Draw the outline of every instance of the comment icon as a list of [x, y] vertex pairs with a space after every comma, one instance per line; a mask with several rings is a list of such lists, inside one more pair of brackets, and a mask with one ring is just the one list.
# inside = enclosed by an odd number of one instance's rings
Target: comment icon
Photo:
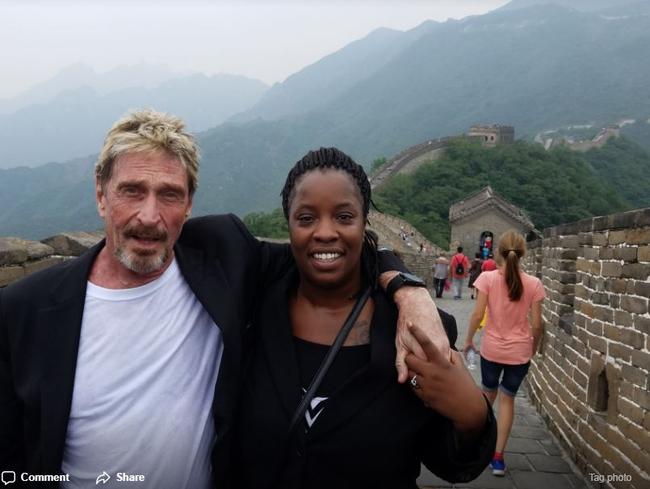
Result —
[[5, 486], [16, 482], [16, 475], [14, 471], [3, 471], [1, 474], [0, 479], [1, 481]]

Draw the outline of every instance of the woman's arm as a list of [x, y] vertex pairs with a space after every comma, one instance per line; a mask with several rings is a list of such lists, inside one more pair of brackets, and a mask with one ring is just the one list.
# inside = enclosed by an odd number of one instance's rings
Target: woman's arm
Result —
[[533, 357], [537, 352], [544, 332], [544, 328], [542, 322], [541, 312], [542, 308], [542, 300], [533, 303], [531, 309], [531, 317], [533, 340], [533, 352], [532, 350]]
[[489, 403], [478, 387], [465, 367], [460, 353], [453, 351], [450, 362], [445, 361], [432, 343], [416, 328], [412, 328], [414, 336], [418, 339], [428, 358], [424, 361], [412, 355], [407, 356], [406, 361], [413, 379], [411, 384], [413, 391], [432, 412], [431, 425], [420, 441], [420, 450], [422, 461], [438, 476], [453, 482], [466, 482], [478, 476], [488, 463], [493, 452], [496, 442], [496, 422]]
[[450, 357], [443, 356], [441, 352], [431, 340], [417, 327], [412, 327], [411, 332], [422, 348], [427, 358], [423, 360], [410, 353], [406, 358], [413, 391], [423, 402], [426, 406], [452, 421], [454, 427], [462, 441], [470, 441], [483, 431], [488, 410], [481, 392], [463, 363], [462, 356], [458, 351], [452, 351]]
[[470, 321], [463, 352], [467, 352], [471, 348], [477, 350], [473, 342], [473, 338], [485, 313], [487, 305], [487, 294], [479, 289], [478, 292], [475, 308], [470, 318]]
[[481, 474], [493, 456], [496, 444], [497, 428], [497, 423], [488, 401], [484, 399], [488, 410], [483, 431], [470, 441], [460, 439], [453, 425], [449, 420], [434, 413], [428, 426], [422, 430], [418, 438], [418, 450], [421, 462], [435, 475], [447, 481], [454, 483], [459, 482], [463, 483], [471, 481]]

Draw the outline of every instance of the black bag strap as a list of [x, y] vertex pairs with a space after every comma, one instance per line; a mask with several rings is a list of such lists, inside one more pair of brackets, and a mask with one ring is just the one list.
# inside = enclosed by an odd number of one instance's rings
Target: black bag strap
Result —
[[358, 299], [346, 320], [313, 378], [307, 390], [293, 415], [288, 431], [289, 437], [298, 423], [304, 416], [307, 409], [335, 358], [371, 294], [372, 288], [368, 287]]

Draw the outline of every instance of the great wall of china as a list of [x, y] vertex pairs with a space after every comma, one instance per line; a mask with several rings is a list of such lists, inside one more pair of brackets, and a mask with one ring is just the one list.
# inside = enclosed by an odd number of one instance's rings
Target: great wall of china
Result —
[[[542, 309], [546, 329], [541, 353], [533, 360], [527, 382], [528, 392], [549, 427], [584, 474], [620, 475], [597, 487], [642, 489], [650, 485], [650, 208], [597, 217], [545, 229], [541, 239], [529, 243], [529, 252], [525, 260], [525, 268], [542, 279], [547, 295]], [[101, 233], [64, 233], [39, 242], [13, 238], [0, 238], [0, 288], [45, 268], [78, 255], [101, 239]], [[440, 250], [404, 220], [372, 212], [370, 216], [371, 228], [381, 235], [383, 244], [396, 249], [413, 272], [431, 280], [432, 259]], [[373, 187], [380, 185], [397, 172], [410, 169], [441, 154], [450, 138], [444, 138], [417, 145], [391, 159], [373, 179]], [[410, 245], [399, 236], [403, 232], [409, 236]], [[420, 243], [424, 244], [426, 253], [418, 253]]]

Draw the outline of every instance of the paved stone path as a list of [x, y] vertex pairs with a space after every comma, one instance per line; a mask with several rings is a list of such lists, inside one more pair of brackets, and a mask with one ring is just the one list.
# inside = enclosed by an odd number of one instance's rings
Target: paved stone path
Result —
[[[506, 475], [502, 477], [493, 476], [488, 466], [475, 481], [462, 484], [452, 484], [438, 478], [432, 474], [423, 466], [418, 483], [421, 488], [464, 488], [487, 489], [587, 489], [591, 487], [563, 453], [546, 427], [544, 422], [530, 402], [525, 387], [521, 387], [515, 401], [515, 419], [504, 457], [507, 465]], [[464, 344], [470, 316], [476, 303], [470, 299], [469, 290], [465, 286], [462, 300], [452, 300], [450, 291], [444, 293], [446, 297], [436, 300], [438, 306], [456, 317], [458, 328], [457, 348], [461, 349]], [[480, 365], [472, 373], [476, 382], [480, 385]], [[475, 345], [480, 345], [480, 333], [475, 336]], [[495, 408], [498, 404], [498, 398], [495, 402]]]

